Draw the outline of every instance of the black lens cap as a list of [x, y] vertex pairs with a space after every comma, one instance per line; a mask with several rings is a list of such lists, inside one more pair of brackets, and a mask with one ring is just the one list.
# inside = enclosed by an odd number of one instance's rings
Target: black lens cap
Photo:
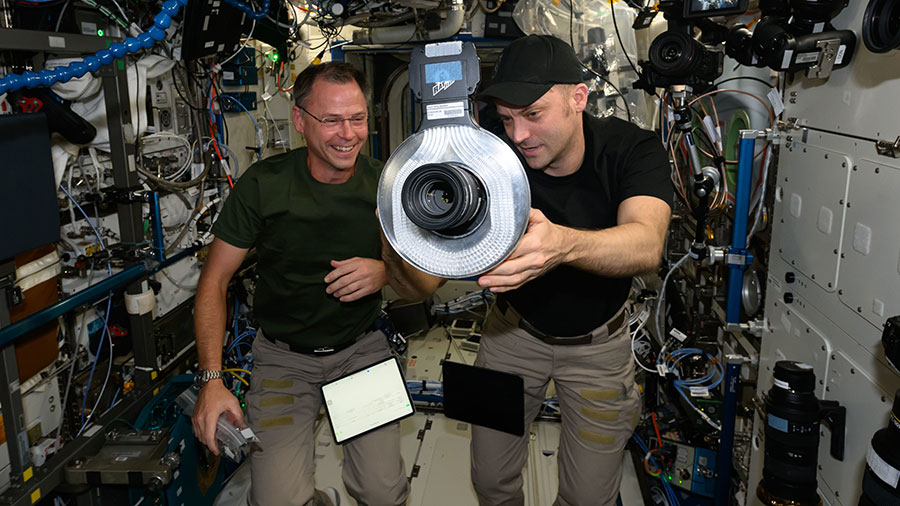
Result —
[[812, 366], [808, 364], [792, 361], [778, 361], [775, 366], [773, 375], [777, 386], [784, 388], [783, 384], [787, 384], [787, 389], [799, 393], [812, 393], [815, 388], [815, 373]]

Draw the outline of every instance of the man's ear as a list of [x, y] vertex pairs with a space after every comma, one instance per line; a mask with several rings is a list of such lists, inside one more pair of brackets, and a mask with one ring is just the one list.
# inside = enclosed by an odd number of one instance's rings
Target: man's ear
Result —
[[297, 106], [292, 107], [292, 121], [295, 128], [300, 134], [304, 134], [304, 130], [302, 118], [303, 111]]
[[572, 91], [571, 99], [572, 99], [574, 104], [575, 110], [579, 114], [585, 110], [589, 93], [588, 87], [585, 84], [581, 83], [576, 85]]

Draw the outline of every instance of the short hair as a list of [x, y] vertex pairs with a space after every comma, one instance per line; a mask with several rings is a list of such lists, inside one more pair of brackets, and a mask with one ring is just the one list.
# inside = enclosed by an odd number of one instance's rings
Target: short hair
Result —
[[369, 90], [364, 73], [352, 65], [344, 62], [328, 62], [317, 65], [310, 65], [299, 74], [295, 81], [293, 91], [293, 98], [296, 106], [301, 107], [310, 94], [314, 83], [318, 79], [340, 84], [356, 82], [360, 88], [364, 96], [368, 97]]

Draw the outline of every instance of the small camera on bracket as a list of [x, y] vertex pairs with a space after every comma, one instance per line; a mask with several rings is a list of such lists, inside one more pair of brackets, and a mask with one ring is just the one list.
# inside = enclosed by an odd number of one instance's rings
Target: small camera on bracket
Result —
[[[675, 85], [688, 85], [696, 92], [701, 92], [711, 87], [713, 83], [723, 72], [724, 51], [719, 46], [724, 40], [728, 29], [712, 21], [714, 17], [740, 14], [746, 11], [749, 0], [662, 0], [658, 9], [663, 12], [668, 23], [668, 29], [654, 39], [649, 50], [649, 60], [641, 62], [642, 76], [633, 86], [637, 89], [643, 89], [651, 93], [655, 88], [664, 88]], [[695, 28], [701, 28], [701, 38], [694, 37]]]

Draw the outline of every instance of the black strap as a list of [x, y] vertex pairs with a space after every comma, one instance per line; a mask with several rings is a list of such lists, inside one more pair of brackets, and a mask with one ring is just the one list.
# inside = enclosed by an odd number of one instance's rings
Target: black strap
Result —
[[[566, 337], [561, 337], [549, 335], [538, 329], [520, 315], [508, 302], [505, 297], [498, 297], [496, 304], [498, 309], [505, 314], [512, 308], [518, 321], [517, 326], [534, 337], [548, 344], [555, 345], [577, 345], [590, 344], [594, 338], [591, 333], [578, 336]], [[608, 335], [613, 335], [621, 328], [625, 321], [625, 311], [620, 311], [617, 317], [607, 324], [608, 331]]]

